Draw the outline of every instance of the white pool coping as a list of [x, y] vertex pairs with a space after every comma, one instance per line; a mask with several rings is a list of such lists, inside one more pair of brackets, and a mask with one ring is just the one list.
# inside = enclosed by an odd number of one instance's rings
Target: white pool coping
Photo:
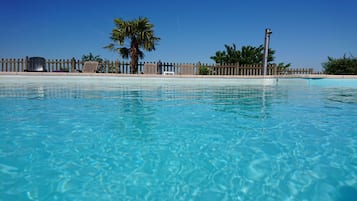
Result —
[[[348, 79], [357, 79], [357, 75], [338, 75], [316, 74], [308, 74], [286, 75], [277, 75], [255, 76], [247, 76], [233, 75], [235, 76], [227, 75], [181, 75], [175, 74], [168, 77], [174, 78], [214, 78], [235, 79], [239, 78], [244, 79], [250, 79], [273, 78], [319, 78]], [[162, 75], [148, 74], [126, 74], [104, 73], [81, 73], [75, 72], [77, 73], [55, 72], [0, 72], [0, 76], [92, 76], [101, 77], [105, 76], [110, 77], [154, 77], [152, 78], [167, 77], [169, 76]]]

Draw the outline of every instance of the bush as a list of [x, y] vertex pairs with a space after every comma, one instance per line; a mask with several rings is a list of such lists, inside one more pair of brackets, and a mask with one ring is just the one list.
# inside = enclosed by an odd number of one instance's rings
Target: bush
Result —
[[328, 74], [341, 75], [357, 75], [357, 58], [352, 56], [348, 57], [347, 58], [344, 54], [343, 58], [333, 59], [335, 58], [329, 57], [328, 56], [328, 61], [324, 63], [323, 64], [324, 73]]
[[199, 69], [199, 75], [209, 75], [210, 73], [210, 69], [206, 66], [200, 66]]

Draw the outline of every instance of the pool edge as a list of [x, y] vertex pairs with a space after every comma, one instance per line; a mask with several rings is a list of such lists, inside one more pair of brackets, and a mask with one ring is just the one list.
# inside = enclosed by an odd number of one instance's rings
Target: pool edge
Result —
[[273, 78], [328, 78], [351, 79], [357, 79], [357, 75], [337, 75], [315, 74], [287, 75], [276, 75], [256, 76], [224, 75], [166, 75], [144, 74], [125, 74], [93, 73], [81, 73], [51, 72], [0, 72], [0, 76], [85, 76], [106, 77], [104, 76], [111, 77], [152, 77], [156, 78], [161, 77], [170, 78], [211, 78], [234, 79], [250, 79]]

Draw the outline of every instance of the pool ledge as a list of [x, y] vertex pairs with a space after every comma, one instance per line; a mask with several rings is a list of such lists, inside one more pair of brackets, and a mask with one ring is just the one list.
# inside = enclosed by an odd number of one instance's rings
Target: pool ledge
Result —
[[171, 77], [178, 78], [182, 77], [183, 78], [222, 78], [226, 79], [233, 78], [237, 79], [238, 78], [250, 79], [273, 78], [316, 78], [324, 78], [353, 79], [357, 79], [357, 75], [335, 75], [317, 74], [313, 74], [291, 75], [278, 75], [256, 76], [240, 76], [236, 75], [234, 76], [224, 75], [226, 76], [220, 75], [168, 75], [142, 74], [138, 74], [134, 75], [132, 74], [128, 74], [94, 73], [76, 73], [56, 72], [0, 72], [0, 76], [97, 76], [104, 77], [102, 76], [115, 77], [158, 77], [162, 78], [163, 77], [167, 78]]

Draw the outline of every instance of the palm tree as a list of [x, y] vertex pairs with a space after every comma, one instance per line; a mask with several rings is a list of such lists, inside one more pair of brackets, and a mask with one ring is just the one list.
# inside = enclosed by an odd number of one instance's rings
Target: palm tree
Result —
[[[128, 21], [124, 21], [123, 19], [119, 18], [114, 19], [115, 27], [112, 31], [111, 36], [111, 40], [116, 43], [119, 47], [112, 43], [105, 47], [110, 50], [118, 53], [125, 59], [130, 58], [130, 65], [132, 74], [136, 74], [138, 71], [138, 62], [139, 58], [142, 59], [144, 55], [140, 48], [149, 51], [155, 50], [155, 44], [161, 39], [155, 36], [153, 29], [154, 25], [150, 23], [148, 19], [140, 17], [134, 20]], [[123, 47], [128, 39], [130, 43], [130, 47]]]

